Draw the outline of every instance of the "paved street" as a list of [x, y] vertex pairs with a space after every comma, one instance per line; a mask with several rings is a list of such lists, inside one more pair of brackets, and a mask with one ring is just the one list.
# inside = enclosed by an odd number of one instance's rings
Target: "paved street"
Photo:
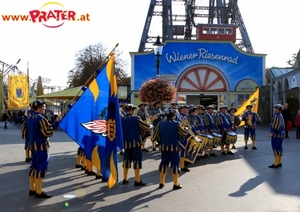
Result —
[[[3, 129], [4, 122], [0, 122], [0, 210], [5, 212], [16, 211], [97, 211], [161, 211], [165, 212], [170, 211], [174, 212], [181, 211], [190, 212], [203, 211], [216, 212], [249, 211], [296, 212], [300, 211], [300, 140], [295, 139], [295, 128], [290, 134], [291, 139], [284, 139], [283, 167], [278, 169], [269, 169], [268, 165], [273, 164], [273, 158], [267, 126], [259, 126], [257, 132], [257, 151], [251, 149], [243, 150], [243, 128], [238, 129], [238, 136], [237, 149], [233, 151], [234, 155], [221, 155], [219, 148], [215, 150], [219, 157], [203, 159], [189, 166], [191, 172], [181, 174], [179, 180], [183, 187], [181, 190], [172, 191], [172, 179], [169, 173], [166, 178], [166, 186], [162, 189], [158, 189], [159, 178], [158, 167], [160, 156], [159, 151], [143, 153], [143, 168], [141, 172], [141, 179], [148, 184], [143, 187], [133, 187], [134, 179], [133, 169], [129, 173], [129, 185], [122, 185], [123, 174], [121, 166], [122, 156], [119, 156], [119, 181], [113, 189], [108, 189], [107, 184], [97, 180], [92, 176], [86, 176], [83, 171], [75, 168], [77, 144], [73, 141], [61, 130], [56, 130], [54, 135], [51, 139], [50, 160], [48, 174], [43, 183], [43, 189], [53, 197], [49, 199], [37, 199], [28, 196], [29, 187], [28, 182], [28, 173], [29, 163], [24, 162], [24, 143], [20, 135], [20, 125], [9, 124], [7, 130]], [[72, 195], [76, 198], [67, 198]], [[150, 150], [150, 141], [148, 145]]]

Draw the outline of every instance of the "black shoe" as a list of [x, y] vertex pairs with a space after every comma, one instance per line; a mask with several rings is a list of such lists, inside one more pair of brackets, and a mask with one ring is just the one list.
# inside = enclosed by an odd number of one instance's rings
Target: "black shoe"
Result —
[[278, 168], [280, 166], [278, 165], [271, 164], [273, 165], [269, 166], [269, 168]]
[[31, 196], [36, 195], [36, 191], [30, 190], [29, 191], [29, 196]]
[[4, 129], [8, 129], [7, 126], [4, 126]]
[[164, 186], [164, 184], [160, 183], [159, 186], [159, 187], [161, 190]]
[[223, 155], [226, 155], [226, 153], [224, 152], [220, 153]]
[[36, 192], [35, 197], [36, 198], [51, 198], [51, 195], [47, 194], [44, 192], [40, 193], [42, 194], [37, 194]]
[[179, 184], [177, 185], [173, 185], [173, 190], [178, 190], [182, 188], [183, 187]]
[[245, 145], [244, 150], [247, 150], [249, 148], [246, 146]]
[[96, 176], [97, 174], [93, 171], [86, 171], [86, 174], [89, 176]]
[[236, 147], [234, 146], [232, 146], [232, 149], [236, 149]]
[[123, 185], [125, 185], [129, 183], [129, 181], [124, 179], [123, 181]]
[[253, 145], [252, 150], [256, 150], [258, 149], [254, 146]]
[[287, 138], [291, 138], [288, 136], [284, 137]]
[[147, 184], [145, 183], [140, 180], [140, 182], [136, 182], [135, 180], [134, 186], [143, 186]]
[[279, 162], [278, 167], [282, 167], [282, 163], [280, 163]]
[[226, 151], [228, 152], [225, 154], [230, 155], [234, 155], [234, 153], [230, 151]]
[[102, 179], [104, 177], [101, 175], [97, 175], [96, 174], [95, 179]]
[[26, 157], [25, 162], [31, 162], [31, 158], [27, 158]]
[[202, 157], [206, 158], [209, 158], [208, 154], [206, 154]]
[[156, 151], [156, 148], [153, 148], [152, 151]]
[[142, 151], [147, 152], [149, 152], [149, 150], [145, 148], [146, 149], [142, 149]]
[[124, 155], [124, 151], [120, 151], [120, 153], [119, 151], [120, 155]]
[[81, 170], [85, 170], [85, 167], [81, 167]]
[[75, 168], [82, 168], [82, 165], [80, 165], [76, 164]]
[[188, 172], [190, 172], [190, 170], [186, 167], [185, 167], [181, 169], [181, 171]]
[[214, 153], [210, 153], [209, 156], [216, 157], [218, 156]]
[[218, 147], [214, 145], [213, 148], [217, 148]]

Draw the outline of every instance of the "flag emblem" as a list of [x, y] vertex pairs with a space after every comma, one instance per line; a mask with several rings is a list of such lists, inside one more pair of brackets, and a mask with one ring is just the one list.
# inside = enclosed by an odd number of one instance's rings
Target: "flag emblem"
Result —
[[108, 119], [107, 122], [107, 135], [110, 141], [113, 141], [115, 139], [116, 133], [116, 121], [113, 119]]

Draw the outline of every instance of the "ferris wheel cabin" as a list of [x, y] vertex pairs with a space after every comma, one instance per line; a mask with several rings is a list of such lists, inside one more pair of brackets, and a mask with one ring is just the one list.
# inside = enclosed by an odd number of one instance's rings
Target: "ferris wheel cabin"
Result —
[[221, 24], [223, 25], [213, 24], [198, 24], [197, 27], [196, 39], [201, 40], [212, 40], [229, 41], [236, 42], [236, 26], [227, 24], [229, 25]]

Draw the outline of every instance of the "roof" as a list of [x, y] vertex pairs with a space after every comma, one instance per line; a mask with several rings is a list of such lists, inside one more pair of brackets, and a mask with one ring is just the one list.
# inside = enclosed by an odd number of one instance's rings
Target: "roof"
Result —
[[67, 89], [61, 91], [53, 92], [51, 93], [38, 96], [35, 97], [38, 99], [45, 99], [43, 98], [50, 99], [67, 99], [71, 100], [75, 98], [76, 96], [76, 99], [81, 96], [82, 92], [83, 94], [82, 87], [83, 86], [78, 86], [80, 87], [76, 87]]
[[271, 68], [269, 71], [272, 77], [272, 78], [276, 78], [284, 75], [295, 70], [294, 68]]

